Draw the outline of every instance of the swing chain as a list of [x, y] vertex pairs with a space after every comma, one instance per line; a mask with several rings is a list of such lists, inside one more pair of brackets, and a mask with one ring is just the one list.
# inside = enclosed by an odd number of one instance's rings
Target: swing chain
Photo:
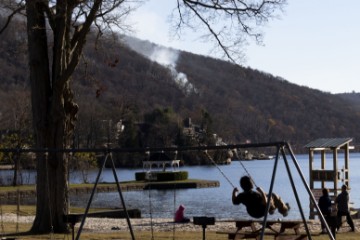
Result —
[[204, 153], [207, 157], [219, 171], [228, 182], [233, 188], [237, 188], [235, 186], [225, 174], [216, 163], [213, 159], [208, 153], [206, 150], [202, 152], [204, 152]]
[[232, 151], [235, 153], [236, 157], [237, 158], [239, 163], [242, 167], [246, 173], [248, 177], [249, 177], [253, 184], [256, 188], [258, 187], [253, 179], [245, 166], [242, 162], [239, 156], [238, 155], [238, 154], [236, 150]]

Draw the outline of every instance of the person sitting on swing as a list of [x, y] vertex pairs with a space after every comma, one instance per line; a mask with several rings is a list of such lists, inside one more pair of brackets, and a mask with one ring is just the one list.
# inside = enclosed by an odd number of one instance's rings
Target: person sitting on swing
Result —
[[[248, 176], [243, 176], [240, 180], [240, 185], [244, 192], [237, 193], [240, 191], [235, 187], [232, 193], [232, 203], [235, 205], [244, 204], [246, 207], [248, 213], [251, 217], [258, 218], [264, 217], [266, 209], [267, 203], [267, 196], [265, 192], [259, 187], [256, 188], [257, 192], [253, 190], [254, 187], [251, 178]], [[270, 204], [269, 213], [274, 214], [276, 207], [279, 212], [285, 217], [287, 216], [290, 209], [289, 203], [284, 203], [278, 195], [273, 192], [270, 200]]]

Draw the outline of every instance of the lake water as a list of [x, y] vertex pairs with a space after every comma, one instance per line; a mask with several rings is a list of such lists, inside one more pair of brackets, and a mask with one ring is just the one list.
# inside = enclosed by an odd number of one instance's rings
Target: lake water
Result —
[[[231, 201], [232, 186], [225, 178], [217, 167], [213, 166], [193, 166], [191, 167], [182, 167], [181, 170], [189, 172], [189, 178], [194, 179], [199, 179], [218, 180], [220, 183], [220, 187], [216, 188], [190, 189], [156, 190], [129, 192], [123, 192], [124, 197], [127, 208], [137, 208], [141, 210], [143, 217], [149, 217], [151, 213], [153, 218], [171, 218], [179, 204], [183, 204], [186, 208], [185, 212], [187, 216], [213, 216], [219, 219], [232, 218], [248, 218], [244, 205], [234, 206]], [[285, 202], [289, 202], [291, 206], [288, 219], [300, 219], [301, 217], [284, 163], [284, 159], [279, 159], [273, 192], [279, 194]], [[275, 160], [257, 160], [255, 161], [241, 161], [257, 185], [262, 187], [265, 191], [269, 190]], [[350, 156], [350, 169], [351, 199], [355, 208], [360, 208], [360, 194], [354, 194], [360, 192], [360, 172], [355, 170], [360, 169], [360, 153], [352, 153]], [[290, 157], [287, 157], [288, 160], [302, 206], [306, 217], [309, 217], [309, 196], [301, 180], [300, 176], [296, 170]], [[234, 161], [229, 165], [222, 165], [218, 166], [227, 178], [236, 186], [240, 189], [239, 184], [239, 178], [247, 173], [238, 161]], [[118, 192], [114, 193], [104, 193], [96, 194], [92, 203], [92, 207], [115, 207], [121, 204]], [[296, 158], [307, 182], [309, 174], [308, 155], [297, 155]], [[142, 171], [142, 169], [132, 170], [123, 169], [117, 171], [120, 181], [134, 180], [134, 175], [136, 171]], [[87, 203], [89, 196], [82, 198], [71, 199], [73, 205], [82, 206]], [[111, 170], [106, 170], [102, 174], [102, 180], [110, 182], [114, 180]], [[339, 168], [344, 165], [342, 160], [343, 154], [339, 154]], [[283, 216], [276, 213], [268, 218], [280, 218]], [[315, 166], [320, 166], [320, 156], [318, 156]], [[332, 165], [331, 156], [328, 156], [328, 166]]]
[[[231, 201], [232, 186], [222, 174], [221, 170], [228, 179], [231, 183], [239, 188], [239, 178], [247, 173], [238, 161], [234, 161], [229, 165], [222, 165], [218, 166], [221, 171], [215, 166], [201, 166], [181, 167], [181, 171], [188, 171], [190, 179], [199, 179], [216, 180], [220, 182], [220, 187], [214, 188], [190, 189], [154, 190], [127, 192], [123, 192], [125, 203], [127, 208], [135, 208], [140, 209], [143, 217], [150, 217], [150, 213], [153, 218], [172, 218], [175, 211], [178, 205], [182, 204], [186, 206], [185, 214], [190, 217], [195, 216], [211, 216], [221, 219], [249, 218], [243, 205], [238, 206], [234, 206]], [[291, 206], [288, 219], [300, 219], [301, 217], [284, 163], [284, 159], [279, 159], [273, 192], [279, 194], [285, 202], [289, 202]], [[269, 190], [275, 160], [256, 160], [254, 161], [241, 161], [257, 185], [262, 187], [265, 191]], [[351, 192], [350, 196], [355, 208], [360, 208], [360, 171], [360, 153], [350, 153], [350, 180]], [[121, 203], [119, 193], [115, 192], [109, 193], [99, 193], [95, 194], [91, 207], [121, 207]], [[306, 218], [309, 216], [309, 197], [298, 173], [294, 167], [291, 158], [287, 157]], [[142, 169], [117, 169], [117, 174], [120, 181], [135, 180], [135, 172], [142, 171]], [[296, 158], [305, 177], [306, 181], [308, 181], [309, 168], [308, 163], [308, 155], [296, 155]], [[71, 206], [81, 206], [85, 207], [89, 199], [89, 195], [71, 197], [70, 202]], [[108, 182], [113, 182], [114, 178], [111, 169], [106, 169], [102, 172], [101, 181]], [[78, 173], [71, 173], [70, 182], [82, 182], [83, 177]], [[88, 178], [91, 182], [95, 181], [98, 171], [93, 171], [89, 173]], [[343, 154], [339, 153], [339, 168], [344, 165], [342, 160]], [[268, 215], [270, 219], [283, 217], [277, 213], [273, 215]], [[332, 165], [331, 157], [329, 154], [327, 165]], [[31, 182], [31, 173], [24, 176]], [[317, 161], [315, 166], [319, 166], [321, 161]], [[1, 175], [6, 174], [2, 170]]]

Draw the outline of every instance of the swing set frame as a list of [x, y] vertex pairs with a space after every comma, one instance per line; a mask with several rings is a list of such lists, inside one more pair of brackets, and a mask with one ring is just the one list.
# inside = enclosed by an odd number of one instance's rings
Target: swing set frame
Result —
[[[131, 153], [165, 151], [175, 151], [179, 152], [186, 151], [202, 151], [213, 150], [236, 149], [263, 148], [272, 147], [276, 147], [276, 155], [272, 175], [270, 187], [268, 191], [268, 196], [272, 195], [279, 160], [281, 156], [284, 161], [294, 195], [301, 214], [302, 219], [307, 235], [308, 239], [312, 239], [311, 235], [304, 213], [291, 171], [287, 155], [290, 155], [292, 161], [300, 177], [312, 203], [318, 211], [320, 220], [324, 222], [330, 239], [335, 240], [335, 239], [324, 217], [319, 208], [315, 198], [307, 183], [291, 147], [289, 143], [284, 141], [280, 142], [260, 143], [237, 144], [218, 146], [177, 147], [161, 148], [116, 148], [94, 149], [29, 149], [0, 149], [0, 152], [65, 152], [69, 153], [82, 152], [88, 152], [105, 153], [104, 160], [100, 168], [90, 197], [79, 229], [77, 233], [76, 239], [79, 239], [87, 216], [88, 214], [93, 197], [102, 172], [107, 162], [110, 158], [111, 166], [123, 207], [126, 214], [127, 223], [133, 240], [135, 239], [129, 216], [127, 212], [125, 203], [119, 183], [114, 163], [111, 154], [114, 153]], [[263, 239], [265, 234], [265, 227], [267, 223], [268, 215], [268, 211], [270, 207], [270, 201], [267, 200], [266, 213], [263, 219], [262, 226], [263, 226], [260, 235], [260, 239]]]

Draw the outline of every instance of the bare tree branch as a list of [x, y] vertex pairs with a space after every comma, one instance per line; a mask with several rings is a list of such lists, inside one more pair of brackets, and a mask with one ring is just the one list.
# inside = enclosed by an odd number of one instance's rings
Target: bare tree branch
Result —
[[12, 11], [10, 15], [8, 16], [4, 26], [1, 28], [0, 29], [0, 36], [3, 33], [10, 23], [12, 19], [15, 15], [19, 13], [23, 10], [25, 9], [25, 5], [21, 4], [20, 5], [20, 6], [13, 10]]
[[207, 21], [201, 16], [199, 12], [195, 10], [192, 6], [185, 1], [184, 3], [191, 9], [194, 13], [206, 26], [209, 31], [214, 37], [216, 39], [217, 43], [224, 52], [229, 59], [234, 62], [235, 62], [228, 50], [228, 49], [222, 42], [219, 37], [219, 34], [215, 32], [211, 26], [208, 21]]
[[214, 49], [220, 49], [224, 57], [233, 62], [237, 62], [242, 59], [243, 55], [242, 48], [248, 43], [247, 39], [254, 39], [258, 44], [262, 43], [262, 33], [260, 27], [265, 24], [271, 19], [277, 16], [278, 12], [282, 11], [282, 7], [286, 4], [286, 0], [177, 0], [177, 10], [178, 14], [177, 18], [172, 17], [177, 22], [174, 26], [176, 35], [181, 36], [180, 32], [185, 28], [194, 29], [197, 33], [201, 32], [203, 38], [214, 42]]

